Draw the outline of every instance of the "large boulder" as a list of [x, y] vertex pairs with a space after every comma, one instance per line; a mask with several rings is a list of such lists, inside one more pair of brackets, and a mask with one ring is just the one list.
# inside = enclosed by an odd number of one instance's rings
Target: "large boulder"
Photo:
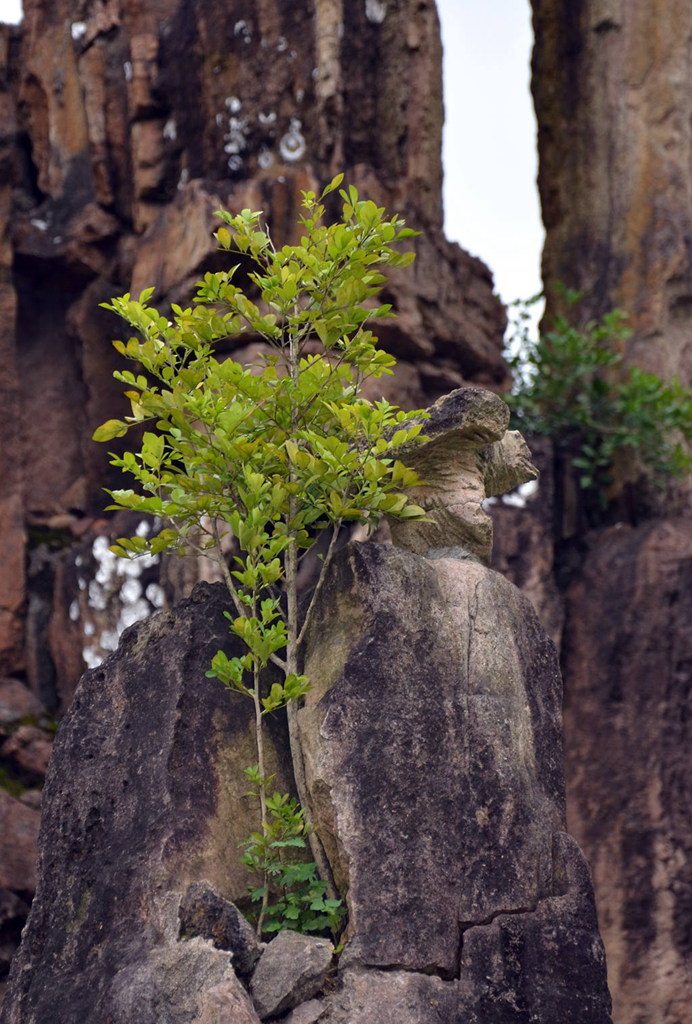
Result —
[[[220, 945], [236, 949], [239, 973], [251, 972], [256, 952], [230, 903], [246, 880], [235, 858], [237, 844], [256, 824], [256, 809], [244, 799], [242, 767], [254, 761], [250, 702], [204, 680], [204, 671], [225, 633], [223, 586], [199, 588], [179, 609], [127, 630], [115, 655], [84, 677], [59, 732], [44, 795], [38, 891], [19, 955], [13, 968], [1, 1024], [67, 1024], [103, 1013], [115, 1024], [245, 1023], [291, 1011], [294, 1021], [313, 1020], [320, 1006], [335, 1024], [376, 1021], [422, 1024], [433, 1011], [441, 1023], [550, 1024], [563, 1017], [588, 1024], [610, 1024], [610, 1001], [588, 870], [576, 844], [566, 835], [561, 743], [561, 684], [556, 652], [528, 602], [513, 585], [486, 566], [493, 528], [482, 501], [537, 475], [520, 436], [506, 431], [508, 410], [495, 395], [468, 388], [438, 401], [430, 410], [424, 442], [401, 450], [402, 459], [421, 471], [427, 520], [393, 537], [409, 549], [374, 543], [349, 544], [329, 566], [302, 651], [312, 687], [297, 714], [298, 743], [293, 744], [307, 782], [307, 804], [349, 912], [337, 979], [327, 979], [333, 946], [325, 940], [282, 934], [263, 953], [250, 981], [254, 1010]], [[285, 791], [290, 760], [281, 722], [273, 726], [269, 769]]]

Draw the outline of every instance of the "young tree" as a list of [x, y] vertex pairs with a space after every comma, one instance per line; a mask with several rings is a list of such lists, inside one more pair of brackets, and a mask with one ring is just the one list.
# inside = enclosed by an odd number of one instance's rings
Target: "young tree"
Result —
[[[209, 673], [254, 703], [258, 765], [248, 771], [260, 801], [262, 832], [251, 837], [244, 861], [265, 874], [258, 931], [269, 908], [271, 878], [286, 846], [299, 845], [305, 831], [330, 896], [328, 862], [308, 821], [303, 762], [296, 727], [297, 702], [310, 686], [300, 669], [300, 647], [329, 568], [339, 531], [346, 522], [376, 526], [382, 516], [418, 520], [425, 514], [403, 494], [417, 479], [396, 457], [397, 449], [420, 435], [422, 413], [404, 413], [384, 401], [371, 403], [360, 394], [364, 381], [390, 372], [395, 359], [378, 348], [369, 321], [394, 314], [374, 299], [385, 279], [378, 268], [410, 264], [414, 253], [399, 253], [393, 246], [413, 234], [396, 215], [390, 219], [372, 201], [360, 200], [354, 187], [338, 192], [343, 202], [340, 222], [326, 226], [322, 200], [342, 183], [339, 174], [319, 198], [304, 192], [301, 242], [276, 248], [259, 212], [218, 213], [227, 226], [215, 232], [220, 248], [237, 255], [237, 263], [225, 272], [207, 273], [199, 285], [193, 308], [172, 307], [172, 321], [147, 304], [153, 289], [106, 303], [142, 336], [114, 342], [118, 352], [139, 365], [140, 372], [117, 372], [131, 404], [131, 416], [103, 424], [93, 435], [99, 442], [122, 436], [135, 424], [152, 423], [138, 450], [112, 456], [112, 463], [134, 477], [136, 488], [110, 491], [114, 507], [154, 514], [167, 524], [154, 537], [121, 538], [112, 550], [127, 557], [170, 550], [206, 554], [219, 564], [231, 599], [230, 630], [246, 647], [240, 658], [217, 652]], [[289, 798], [269, 795], [263, 743], [262, 717], [286, 705], [296, 786], [303, 809], [291, 806], [292, 824], [284, 828]], [[299, 613], [297, 576], [300, 563], [323, 530], [330, 536], [315, 588], [302, 619]], [[243, 335], [261, 339], [267, 347], [259, 366], [245, 367], [231, 358], [217, 359], [214, 353], [218, 342]], [[283, 678], [263, 694], [260, 676], [270, 662], [279, 667]], [[221, 542], [230, 531], [238, 547], [229, 567]], [[245, 270], [255, 302], [233, 280]]]

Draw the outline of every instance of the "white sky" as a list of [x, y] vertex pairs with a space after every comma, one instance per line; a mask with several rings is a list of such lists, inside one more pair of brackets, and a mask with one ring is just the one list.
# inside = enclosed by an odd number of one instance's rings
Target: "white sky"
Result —
[[532, 296], [541, 290], [540, 260], [543, 238], [536, 182], [537, 165], [535, 116], [529, 89], [529, 65], [532, 42], [530, 0], [493, 0], [485, 3], [474, 0], [437, 0], [444, 50], [445, 131], [443, 148], [445, 225], [447, 236], [487, 263], [495, 276], [495, 288], [505, 302]]
[[[495, 277], [495, 288], [505, 302], [529, 297], [541, 289], [539, 266], [543, 236], [535, 181], [537, 170], [535, 121], [529, 90], [529, 64], [531, 43], [530, 0], [437, 0], [443, 37], [446, 121], [443, 156], [445, 172], [444, 199], [447, 235], [489, 265]], [[17, 22], [21, 17], [21, 0], [0, 0], [0, 21]]]

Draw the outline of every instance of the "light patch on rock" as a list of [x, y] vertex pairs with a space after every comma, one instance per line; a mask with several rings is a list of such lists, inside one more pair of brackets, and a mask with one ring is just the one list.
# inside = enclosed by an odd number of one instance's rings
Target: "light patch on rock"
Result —
[[365, 0], [365, 11], [367, 19], [372, 23], [381, 24], [384, 20], [387, 10], [387, 5], [386, 0]]
[[538, 492], [538, 481], [534, 480], [523, 484], [514, 491], [501, 496], [501, 502], [506, 505], [525, 508], [528, 502], [537, 496]]
[[85, 35], [87, 28], [86, 24], [83, 22], [74, 22], [71, 26], [71, 34], [73, 41], [79, 41]]
[[288, 163], [294, 163], [302, 159], [305, 154], [306, 148], [306, 143], [301, 131], [302, 123], [299, 118], [292, 118], [290, 124], [289, 128], [280, 141], [280, 151], [282, 159]]
[[177, 138], [177, 126], [174, 118], [170, 118], [165, 124], [163, 130], [163, 138], [170, 141], [175, 141]]

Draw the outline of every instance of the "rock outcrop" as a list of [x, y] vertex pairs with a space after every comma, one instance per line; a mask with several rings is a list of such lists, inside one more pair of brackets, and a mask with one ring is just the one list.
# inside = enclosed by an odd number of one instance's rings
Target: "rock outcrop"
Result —
[[[1, 1024], [64, 1024], [89, 1019], [125, 1024], [248, 1023], [290, 1012], [289, 1020], [415, 1024], [435, 1018], [445, 1024], [514, 1024], [574, 1019], [583, 1024], [610, 1024], [610, 1000], [588, 869], [576, 844], [566, 832], [561, 743], [561, 686], [556, 652], [526, 598], [459, 544], [440, 550], [436, 519], [431, 519], [427, 554], [371, 543], [347, 545], [332, 564], [318, 613], [306, 641], [305, 667], [314, 685], [297, 715], [311, 808], [349, 914], [341, 956], [330, 979], [332, 945], [311, 939], [282, 937], [268, 945], [249, 981], [254, 1009], [222, 946], [238, 950], [238, 975], [247, 976], [254, 953], [239, 933], [226, 899], [242, 900], [246, 876], [236, 860], [238, 842], [253, 828], [253, 803], [243, 796], [242, 766], [253, 760], [249, 702], [203, 677], [217, 646], [228, 646], [224, 587], [201, 585], [181, 607], [128, 629], [113, 657], [84, 676], [57, 736], [44, 794], [38, 888], [0, 1015]], [[465, 475], [454, 505], [476, 525], [484, 491], [477, 480], [518, 482], [530, 472], [516, 440], [501, 433], [501, 399], [472, 390], [443, 400], [431, 412], [432, 437], [416, 454], [434, 465], [455, 446], [466, 470], [475, 462], [478, 480]], [[272, 730], [271, 750], [282, 787], [290, 760], [280, 719]]]
[[[16, 963], [15, 983], [3, 1005], [3, 1021], [81, 1021], [110, 1019], [119, 1022], [196, 1020], [206, 1001], [220, 998], [218, 986], [229, 989], [232, 1001], [248, 1002], [230, 966], [230, 955], [214, 947], [201, 924], [191, 942], [178, 943], [180, 905], [190, 883], [208, 879], [220, 897], [243, 900], [249, 877], [238, 856], [238, 842], [254, 828], [256, 816], [241, 769], [254, 762], [251, 701], [231, 697], [218, 682], [210, 683], [204, 675], [216, 650], [228, 642], [225, 589], [200, 584], [192, 598], [174, 610], [129, 628], [109, 662], [85, 674], [57, 736], [43, 797], [38, 887], [22, 955]], [[270, 726], [278, 788], [289, 789], [287, 737], [279, 722]], [[185, 992], [187, 1011], [175, 1007], [176, 994]], [[192, 961], [177, 979], [188, 954]], [[196, 917], [189, 912], [185, 934]], [[200, 1006], [188, 992], [195, 989]]]
[[569, 785], [569, 826], [585, 851], [593, 870], [617, 1020], [685, 1024], [692, 1004], [692, 931], [692, 833], [692, 794], [689, 783], [689, 758], [692, 742], [689, 708], [692, 679], [692, 522], [686, 520], [655, 521], [634, 529], [624, 526], [605, 532], [591, 548], [581, 572], [567, 592], [563, 663], [567, 683], [565, 708], [566, 762]]

